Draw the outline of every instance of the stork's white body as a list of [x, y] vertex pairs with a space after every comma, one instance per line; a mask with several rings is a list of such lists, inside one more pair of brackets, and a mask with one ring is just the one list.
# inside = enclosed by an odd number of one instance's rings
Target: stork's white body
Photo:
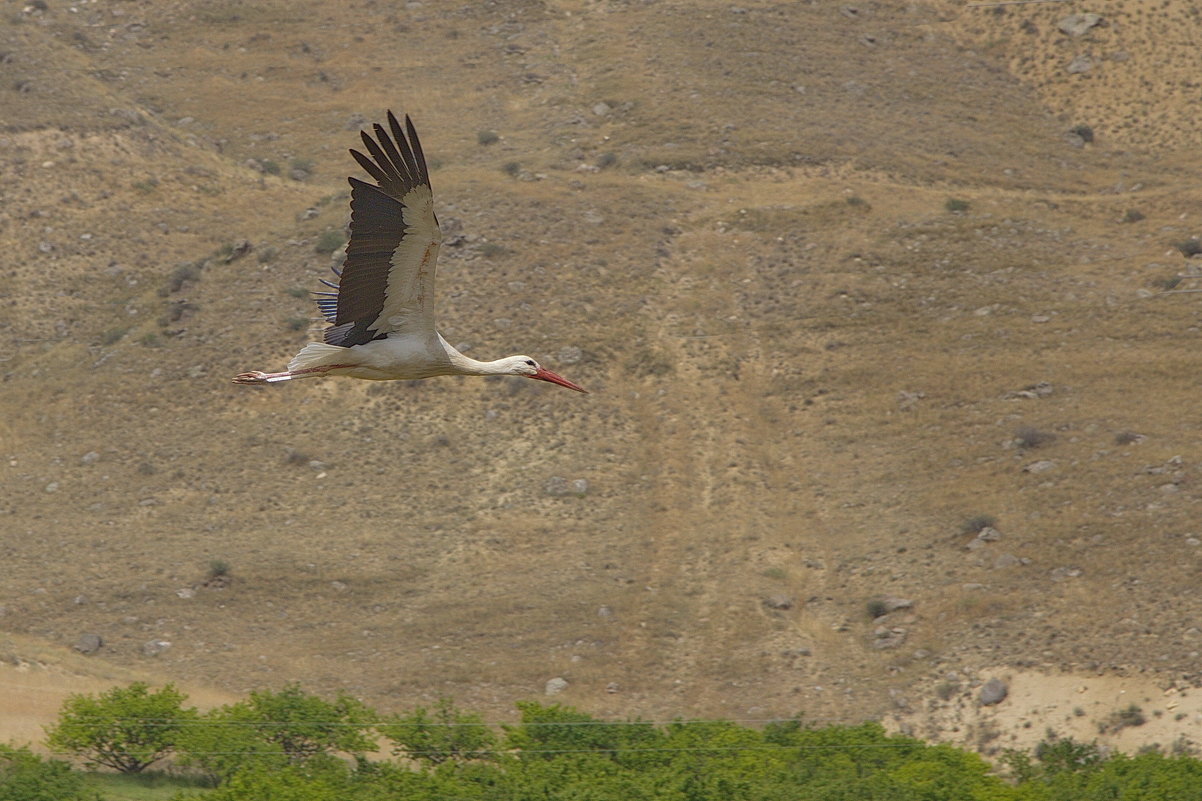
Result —
[[584, 393], [583, 389], [521, 355], [483, 363], [463, 355], [445, 341], [436, 328], [433, 302], [436, 264], [442, 237], [433, 208], [433, 197], [424, 156], [411, 121], [406, 117], [404, 130], [389, 111], [391, 134], [377, 123], [374, 140], [365, 132], [360, 133], [371, 158], [353, 150], [351, 154], [376, 181], [375, 186], [351, 177], [351, 235], [338, 284], [322, 281], [335, 292], [322, 292], [317, 304], [330, 324], [321, 343], [309, 343], [290, 361], [287, 371], [278, 373], [248, 372], [234, 377], [235, 384], [263, 384], [320, 376], [342, 376], [370, 380], [421, 379], [444, 375], [518, 375], [555, 383]]
[[[322, 343], [310, 343], [288, 364], [290, 378], [301, 377], [295, 373], [307, 375], [338, 375], [367, 380], [413, 380], [448, 375], [513, 375], [514, 360], [521, 360], [526, 357], [509, 357], [491, 362], [482, 362], [463, 355], [436, 333], [434, 341], [422, 336], [393, 334], [349, 349]], [[313, 368], [327, 368], [307, 372]]]

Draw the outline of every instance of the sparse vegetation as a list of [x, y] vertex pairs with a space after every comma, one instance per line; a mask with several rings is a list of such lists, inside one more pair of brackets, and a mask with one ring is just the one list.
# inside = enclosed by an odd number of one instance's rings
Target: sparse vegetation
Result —
[[1135, 209], [1128, 209], [1125, 213], [1123, 219], [1123, 223], [1133, 223], [1141, 221], [1145, 219], [1145, 215], [1141, 212]]
[[259, 249], [257, 257], [259, 264], [266, 264], [272, 262], [278, 257], [279, 249], [274, 246], [266, 246]]
[[610, 152], [606, 152], [599, 155], [596, 162], [596, 166], [602, 169], [605, 169], [617, 165], [619, 160], [617, 154]]
[[487, 258], [495, 258], [503, 255], [509, 252], [507, 248], [492, 242], [485, 242], [480, 245], [479, 250], [480, 254]]
[[275, 176], [280, 175], [282, 171], [281, 166], [275, 161], [267, 159], [258, 160], [263, 172]]
[[978, 514], [967, 519], [961, 524], [960, 531], [964, 534], [976, 534], [987, 528], [995, 526], [997, 521], [994, 516], [985, 514]]
[[788, 577], [788, 572], [783, 568], [777, 566], [773, 566], [765, 569], [762, 573], [763, 576], [774, 580], [786, 580]]
[[1100, 734], [1115, 733], [1125, 728], [1142, 726], [1148, 721], [1139, 705], [1132, 704], [1124, 708], [1113, 712], [1103, 720], [1098, 722], [1098, 729]]
[[500, 136], [496, 132], [489, 130], [480, 130], [477, 134], [477, 143], [482, 146], [486, 146], [494, 144], [500, 140]]
[[227, 577], [229, 576], [231, 568], [230, 564], [226, 560], [220, 559], [213, 559], [208, 562], [206, 580], [210, 581]]
[[1058, 439], [1054, 433], [1044, 431], [1028, 426], [1024, 426], [1017, 429], [1014, 434], [1014, 441], [1017, 446], [1024, 449], [1035, 449], [1049, 444]]
[[104, 346], [110, 346], [117, 343], [125, 336], [129, 329], [128, 327], [110, 328], [102, 334], [100, 342]]
[[967, 211], [970, 207], [969, 202], [961, 199], [949, 198], [945, 201], [944, 206], [945, 210], [951, 213], [962, 213]]
[[1160, 277], [1152, 280], [1152, 285], [1157, 288], [1163, 291], [1170, 291], [1177, 288], [1183, 279], [1182, 276], [1174, 274], [1169, 276]]
[[516, 177], [520, 174], [522, 169], [520, 163], [515, 161], [510, 161], [501, 166], [502, 173], [503, 172], [511, 177]]
[[291, 287], [287, 290], [287, 294], [294, 298], [303, 299], [307, 299], [310, 295], [310, 291], [303, 287]]
[[314, 248], [317, 253], [330, 254], [344, 247], [347, 241], [346, 235], [340, 230], [328, 230], [320, 234]]
[[292, 331], [301, 331], [307, 329], [309, 325], [309, 318], [297, 316], [293, 316], [286, 319], [286, 327]]
[[1143, 438], [1143, 436], [1137, 433], [1129, 431], [1124, 431], [1116, 434], [1114, 440], [1116, 445], [1124, 446], [1139, 443]]

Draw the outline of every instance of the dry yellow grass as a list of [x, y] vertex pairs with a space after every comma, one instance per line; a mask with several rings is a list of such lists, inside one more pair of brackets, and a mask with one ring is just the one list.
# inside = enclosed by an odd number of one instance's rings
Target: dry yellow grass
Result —
[[[3, 357], [3, 629], [64, 648], [83, 630], [105, 636], [104, 660], [141, 671], [143, 641], [172, 641], [155, 673], [234, 694], [295, 679], [318, 691], [348, 690], [387, 712], [445, 695], [499, 717], [558, 674], [570, 682], [562, 700], [604, 715], [806, 715], [850, 721], [891, 709], [891, 690], [916, 693], [949, 670], [1022, 663], [1051, 672], [1144, 670], [1196, 682], [1194, 575], [1196, 305], [1191, 295], [1143, 296], [1189, 265], [1169, 244], [1196, 233], [1195, 158], [1168, 118], [1138, 135], [1114, 121], [1144, 104], [1155, 26], [1134, 4], [1115, 3], [1107, 18], [1142, 20], [1123, 81], [1058, 83], [1056, 70], [1023, 66], [1028, 40], [1052, 53], [1051, 9], [1022, 10], [1042, 27], [1032, 40], [995, 35], [1028, 17], [951, 14], [946, 4], [845, 12], [827, 4], [567, 3], [359, 8], [316, 2], [243, 6], [157, 1], [132, 9], [12, 12], [2, 48], [29, 91], [2, 90], [0, 153]], [[291, 291], [327, 274], [317, 237], [343, 224], [356, 114], [377, 120], [386, 106], [414, 114], [430, 161], [441, 220], [471, 239], [445, 252], [440, 323], [477, 356], [527, 351], [594, 391], [581, 399], [513, 382], [445, 380], [393, 385], [317, 382], [252, 391], [227, 385], [234, 372], [281, 364], [309, 334], [290, 325], [313, 310]], [[914, 599], [901, 648], [877, 651], [865, 602], [884, 592]], [[975, 515], [995, 516], [1002, 540], [967, 552], [959, 526]], [[589, 481], [585, 497], [549, 497], [542, 489], [552, 475]], [[211, 558], [232, 565], [230, 588], [200, 587]], [[1022, 426], [1057, 434], [1041, 449], [1012, 447]], [[1063, 134], [1080, 122], [1100, 132], [1093, 145], [1076, 148]], [[1054, 385], [1047, 398], [1006, 397], [1042, 380]], [[1188, 56], [1170, 37], [1155, 46], [1174, 65]], [[228, 263], [219, 254], [240, 239], [254, 250]], [[184, 262], [193, 276], [171, 292], [167, 279]], [[313, 162], [311, 178], [292, 180], [293, 162]], [[765, 609], [763, 599], [783, 593], [791, 608]], [[260, 173], [247, 160], [279, 164], [280, 176]], [[565, 346], [582, 349], [578, 363], [559, 363]], [[994, 568], [1003, 552], [1030, 563]]]

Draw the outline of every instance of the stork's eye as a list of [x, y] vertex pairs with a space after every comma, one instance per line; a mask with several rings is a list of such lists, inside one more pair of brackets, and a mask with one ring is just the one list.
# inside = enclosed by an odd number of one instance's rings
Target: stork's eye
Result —
[[536, 366], [536, 364], [533, 360], [527, 359], [524, 363], [529, 366], [534, 367]]

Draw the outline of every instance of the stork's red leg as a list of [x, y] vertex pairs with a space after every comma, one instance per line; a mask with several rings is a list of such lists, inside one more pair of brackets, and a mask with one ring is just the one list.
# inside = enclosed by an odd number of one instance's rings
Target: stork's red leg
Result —
[[336, 365], [322, 365], [298, 370], [275, 373], [267, 373], [260, 371], [252, 371], [240, 374], [233, 378], [234, 383], [247, 385], [273, 383], [289, 380], [294, 378], [321, 375], [331, 370], [336, 369], [354, 367], [355, 365], [334, 364]]

